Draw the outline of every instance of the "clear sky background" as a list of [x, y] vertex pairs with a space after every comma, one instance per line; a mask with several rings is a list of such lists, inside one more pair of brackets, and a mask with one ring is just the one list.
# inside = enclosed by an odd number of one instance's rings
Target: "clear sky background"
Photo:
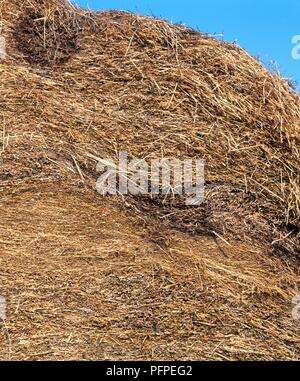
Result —
[[213, 34], [223, 34], [226, 41], [235, 41], [241, 46], [248, 50], [253, 55], [258, 55], [264, 63], [274, 61], [283, 75], [296, 81], [297, 87], [300, 91], [300, 61], [292, 58], [292, 50], [295, 45], [292, 44], [292, 37], [300, 34], [300, 0], [74, 0], [79, 6], [95, 10], [112, 9], [125, 10], [147, 15], [153, 15], [164, 18], [176, 23], [180, 22], [188, 26]]

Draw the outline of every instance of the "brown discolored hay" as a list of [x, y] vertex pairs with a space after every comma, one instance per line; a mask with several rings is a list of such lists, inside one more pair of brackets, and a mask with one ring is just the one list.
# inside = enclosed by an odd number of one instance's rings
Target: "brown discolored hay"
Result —
[[20, 22], [15, 31], [14, 35], [19, 51], [24, 53], [27, 61], [32, 64], [47, 65], [53, 65], [57, 63], [65, 63], [72, 54], [76, 52], [76, 34], [72, 28], [69, 33], [68, 29], [72, 25], [65, 24], [59, 20], [59, 14], [56, 12], [48, 18], [43, 17], [43, 15], [36, 13], [25, 14], [21, 17]]
[[[299, 169], [300, 97], [279, 74], [274, 75], [239, 47], [166, 21], [120, 12], [87, 12], [58, 0], [0, 0], [0, 33], [7, 38], [7, 58], [0, 63], [0, 113], [1, 127], [0, 186], [1, 193], [0, 248], [0, 294], [7, 298], [7, 317], [0, 324], [0, 357], [6, 359], [300, 359], [299, 322], [292, 320], [292, 297], [299, 294], [300, 200]], [[206, 160], [206, 202], [199, 207], [187, 207], [181, 198], [140, 197], [102, 197], [95, 192], [97, 158], [116, 160], [116, 152], [126, 150], [132, 158], [202, 158]]]

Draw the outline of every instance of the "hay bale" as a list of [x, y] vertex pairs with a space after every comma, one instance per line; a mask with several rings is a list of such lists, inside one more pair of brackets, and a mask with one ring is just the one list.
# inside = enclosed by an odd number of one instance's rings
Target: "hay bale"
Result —
[[[291, 299], [296, 294], [299, 280], [300, 212], [299, 175], [300, 97], [279, 74], [274, 75], [240, 47], [165, 21], [122, 12], [87, 12], [58, 0], [45, 1], [27, 0], [22, 2], [3, 0], [0, 7], [0, 20], [7, 43], [7, 57], [0, 65], [2, 151], [0, 172], [1, 204], [0, 240], [2, 268], [0, 294], [7, 298], [7, 321], [1, 327], [0, 357], [5, 358], [53, 358], [168, 359], [299, 359], [296, 323], [291, 320]], [[202, 158], [206, 160], [206, 202], [197, 208], [186, 207], [181, 199], [167, 200], [156, 197], [101, 197], [95, 193], [96, 157], [115, 159], [116, 151], [126, 151], [133, 157]]]

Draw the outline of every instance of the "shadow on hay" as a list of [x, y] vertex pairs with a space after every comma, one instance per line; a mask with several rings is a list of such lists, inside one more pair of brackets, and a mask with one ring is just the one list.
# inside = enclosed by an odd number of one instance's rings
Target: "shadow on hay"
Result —
[[46, 66], [52, 66], [66, 63], [73, 55], [79, 51], [79, 47], [77, 42], [78, 34], [78, 29], [74, 27], [72, 18], [67, 18], [61, 22], [61, 16], [58, 11], [48, 17], [39, 12], [32, 11], [22, 15], [18, 22], [18, 24], [14, 31], [13, 36], [16, 42], [17, 49], [22, 53], [26, 61], [31, 65]]

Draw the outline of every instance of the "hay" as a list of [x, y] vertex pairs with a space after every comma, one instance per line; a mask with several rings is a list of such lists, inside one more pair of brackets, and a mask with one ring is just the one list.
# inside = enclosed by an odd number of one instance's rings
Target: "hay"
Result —
[[[30, 0], [22, 1], [0, 1], [0, 24], [7, 41], [8, 56], [0, 65], [1, 165], [0, 169], [1, 209], [0, 234], [0, 295], [6, 296], [8, 305], [7, 318], [0, 326], [0, 357], [14, 359], [299, 359], [298, 324], [291, 319], [291, 300], [299, 291], [300, 204], [299, 175], [300, 100], [298, 95], [279, 74], [274, 75], [239, 47], [166, 21], [119, 12], [89, 12], [78, 9], [58, 0], [44, 1]], [[147, 197], [100, 197], [95, 190], [97, 157], [115, 159], [117, 151], [127, 151], [131, 157], [196, 157], [206, 159], [206, 202], [198, 208], [186, 207], [182, 200]]]

